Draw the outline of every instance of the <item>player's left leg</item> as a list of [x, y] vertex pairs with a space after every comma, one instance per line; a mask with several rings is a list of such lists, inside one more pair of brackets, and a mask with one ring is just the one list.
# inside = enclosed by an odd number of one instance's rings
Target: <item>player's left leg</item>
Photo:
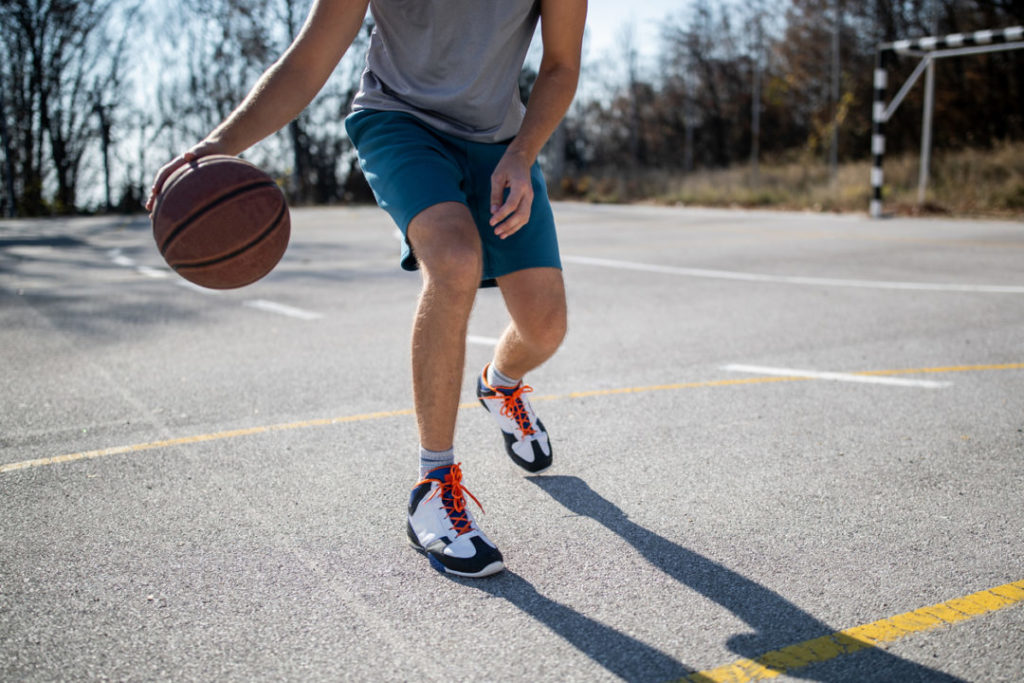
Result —
[[567, 329], [567, 308], [564, 282], [561, 270], [554, 268], [532, 268], [508, 274], [497, 279], [511, 319], [495, 351], [494, 364], [510, 378], [520, 379], [550, 358], [562, 343]]
[[563, 341], [567, 325], [567, 310], [564, 284], [560, 270], [556, 268], [530, 268], [499, 277], [498, 282], [512, 320], [499, 342], [493, 360], [478, 377], [477, 394], [481, 402], [495, 418], [503, 434], [508, 455], [520, 467], [534, 473], [547, 469], [552, 464], [552, 451], [548, 434], [525, 395], [533, 389], [522, 382], [522, 378], [553, 355]]

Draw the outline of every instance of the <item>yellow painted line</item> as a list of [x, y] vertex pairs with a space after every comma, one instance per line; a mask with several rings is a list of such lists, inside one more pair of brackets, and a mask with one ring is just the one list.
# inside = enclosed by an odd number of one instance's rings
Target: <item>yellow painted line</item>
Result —
[[955, 366], [948, 366], [928, 368], [893, 370], [885, 370], [854, 372], [849, 374], [869, 376], [885, 376], [909, 374], [920, 374], [966, 372], [1024, 369], [1024, 363], [1008, 363], [1004, 364], [975, 365]]
[[387, 418], [415, 414], [411, 408], [403, 410], [371, 413], [341, 417], [318, 419], [224, 431], [213, 433], [82, 452], [3, 465], [0, 465], [0, 474], [17, 470], [102, 457], [219, 440], [279, 431], [286, 431], [314, 427]]
[[728, 665], [691, 674], [680, 680], [692, 683], [742, 683], [773, 678], [808, 665], [825, 662], [861, 650], [896, 641], [913, 634], [937, 629], [993, 612], [1024, 602], [1024, 579], [944, 602], [844, 630], [767, 653], [753, 660], [742, 659]]
[[[28, 468], [40, 467], [89, 459], [234, 438], [280, 431], [286, 431], [347, 423], [368, 421], [415, 414], [413, 408], [330, 418], [316, 419], [233, 430], [81, 452], [0, 465], [0, 474]], [[615, 388], [532, 397], [530, 401], [549, 401], [704, 388], [709, 388], [787, 382], [814, 381], [807, 377], [789, 376], [764, 376], [760, 377], [680, 383], [635, 387]], [[866, 371], [849, 373], [863, 375], [886, 375], [963, 372], [1024, 369], [1024, 362], [993, 365], [972, 365], [909, 369]], [[476, 408], [477, 402], [466, 402], [459, 405], [462, 410]]]
[[682, 383], [658, 385], [640, 387], [618, 388], [580, 392], [574, 392], [562, 395], [554, 395], [534, 397], [530, 398], [531, 402], [597, 397], [630, 394], [687, 389], [720, 387], [742, 385], [800, 381], [806, 379], [801, 377], [779, 377], [762, 377]]
[[[0, 474], [28, 468], [40, 467], [101, 457], [133, 453], [157, 449], [281, 431], [285, 431], [347, 423], [368, 421], [415, 414], [413, 409], [400, 410], [331, 418], [318, 419], [224, 431], [207, 434], [81, 452], [8, 464], [0, 465]], [[673, 384], [644, 387], [623, 388], [534, 397], [531, 401], [545, 401], [644, 392], [776, 382], [796, 381], [804, 378], [773, 377]], [[459, 405], [460, 410], [477, 408], [478, 402], [466, 402]]]

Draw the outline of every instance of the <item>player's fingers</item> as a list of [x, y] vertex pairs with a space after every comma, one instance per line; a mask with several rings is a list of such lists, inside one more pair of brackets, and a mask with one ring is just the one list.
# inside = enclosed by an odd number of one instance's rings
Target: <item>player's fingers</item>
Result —
[[155, 201], [168, 177], [176, 170], [187, 162], [183, 155], [176, 158], [161, 168], [157, 175], [151, 188], [150, 194], [145, 206], [147, 211], [152, 211]]
[[495, 215], [493, 219], [498, 219], [495, 232], [503, 240], [516, 232], [528, 223], [531, 214], [533, 194], [531, 186], [527, 185], [510, 190], [508, 199]]
[[[491, 210], [492, 216], [490, 224], [496, 226], [514, 212], [528, 195], [532, 201], [532, 186], [528, 178], [504, 175], [492, 178], [492, 201]], [[496, 194], [495, 190], [496, 184], [500, 187]], [[507, 194], [503, 191], [507, 186]], [[504, 194], [504, 202], [500, 196]]]
[[505, 197], [505, 192], [508, 182], [508, 178], [503, 174], [494, 173], [491, 179], [490, 211], [492, 216], [491, 225], [495, 225], [494, 216], [502, 207]]
[[513, 186], [509, 188], [504, 200], [500, 205], [492, 205], [492, 215], [490, 221], [491, 226], [497, 226], [513, 214], [520, 204], [522, 197], [522, 191], [520, 187]]
[[515, 211], [519, 204], [519, 196], [510, 192], [504, 202], [500, 206], [492, 207], [492, 215], [490, 221], [491, 227], [497, 227], [511, 215]]
[[208, 143], [202, 142], [165, 164], [159, 171], [151, 188], [150, 194], [145, 205], [147, 211], [152, 212], [155, 202], [168, 178], [177, 170], [186, 164], [194, 162], [198, 158], [212, 154], [217, 153], [215, 146]]

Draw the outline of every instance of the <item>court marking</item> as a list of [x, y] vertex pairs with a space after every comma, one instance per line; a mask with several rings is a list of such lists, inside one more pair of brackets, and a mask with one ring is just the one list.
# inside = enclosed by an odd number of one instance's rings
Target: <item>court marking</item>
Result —
[[216, 290], [203, 287], [183, 278], [178, 278], [173, 281], [175, 285], [204, 295], [215, 296], [223, 294], [226, 290]]
[[895, 386], [937, 389], [951, 387], [953, 382], [944, 382], [925, 380], [912, 380], [874, 375], [820, 371], [737, 364], [729, 364], [719, 368], [726, 371], [785, 377], [796, 377], [829, 381], [876, 384]]
[[171, 271], [136, 264], [135, 260], [124, 255], [122, 249], [116, 248], [108, 251], [107, 255], [111, 262], [121, 267], [132, 268], [141, 275], [155, 279], [163, 279], [169, 277]]
[[165, 279], [170, 277], [170, 272], [166, 270], [155, 268], [148, 266], [138, 266], [134, 269], [140, 274], [155, 279]]
[[467, 335], [466, 342], [470, 344], [474, 344], [494, 347], [499, 343], [499, 339], [490, 337], [473, 335]]
[[[308, 321], [317, 320], [323, 318], [323, 314], [263, 299], [242, 301], [242, 305], [248, 307], [296, 319]], [[142, 265], [138, 265], [135, 260], [125, 255], [120, 247], [106, 251], [111, 262], [120, 267], [132, 268], [139, 274], [154, 279], [166, 279], [170, 277], [173, 271], [166, 269]], [[178, 286], [206, 295], [218, 295], [223, 291], [203, 287], [182, 278], [177, 278], [174, 282]]]
[[116, 265], [124, 267], [135, 267], [135, 261], [129, 257], [124, 256], [121, 249], [113, 249], [108, 252], [108, 255], [111, 261]]
[[851, 653], [897, 641], [910, 635], [945, 627], [1013, 606], [1024, 602], [1024, 579], [911, 611], [772, 651], [753, 659], [741, 659], [727, 665], [694, 673], [680, 680], [695, 683], [740, 683], [773, 678], [809, 665], [826, 662]]
[[618, 269], [693, 277], [752, 282], [890, 290], [1012, 294], [1024, 294], [1024, 286], [945, 283], [907, 282], [772, 275], [723, 270], [680, 267], [638, 263], [582, 256], [562, 255], [563, 262]]
[[[123, 446], [93, 450], [0, 465], [0, 474], [26, 469], [110, 456], [267, 433], [414, 415], [413, 408], [370, 413], [339, 417], [316, 419], [246, 428]], [[806, 381], [816, 381], [809, 377], [783, 376], [761, 376], [754, 377], [691, 382], [635, 387], [622, 387], [531, 397], [531, 402], [538, 402], [692, 389]], [[943, 366], [939, 367], [865, 371], [849, 374], [872, 376], [1014, 370], [1024, 369], [1024, 363], [1006, 363], [1002, 364]], [[460, 404], [459, 410], [478, 409], [478, 403], [474, 401]]]
[[267, 300], [259, 299], [243, 301], [243, 305], [249, 307], [285, 316], [308, 321], [324, 318], [323, 314]]
[[369, 413], [341, 417], [316, 419], [287, 423], [252, 427], [157, 441], [68, 454], [47, 458], [43, 458], [4, 465], [0, 465], [0, 474], [21, 469], [39, 467], [96, 458], [158, 449], [267, 433], [338, 424], [373, 420], [415, 414], [411, 408], [403, 410]]

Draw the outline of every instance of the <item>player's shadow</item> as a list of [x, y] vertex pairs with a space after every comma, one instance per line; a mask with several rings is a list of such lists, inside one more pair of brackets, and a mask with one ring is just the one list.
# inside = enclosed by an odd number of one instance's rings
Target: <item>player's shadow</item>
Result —
[[667, 681], [676, 680], [691, 674], [692, 670], [665, 653], [622, 632], [592, 619], [539, 593], [531, 583], [507, 569], [496, 577], [487, 580], [471, 579], [455, 579], [459, 582], [505, 600], [546, 626], [611, 673], [627, 681]]
[[[634, 548], [651, 564], [685, 586], [718, 603], [748, 624], [754, 632], [734, 635], [727, 643], [730, 649], [743, 658], [754, 659], [771, 651], [834, 633], [835, 629], [792, 604], [777, 593], [718, 563], [642, 527], [629, 519], [621, 509], [594, 491], [582, 479], [572, 476], [535, 476], [528, 479], [573, 513], [594, 519]], [[479, 587], [513, 603], [577, 646], [584, 653], [616, 675], [634, 681], [665, 680], [685, 676], [693, 671], [660, 651], [612, 628], [596, 622], [539, 594], [528, 582], [513, 574], [504, 582], [480, 582]], [[866, 645], [858, 652], [801, 668], [787, 670], [787, 675], [819, 681], [875, 680], [880, 681], [959, 681], [954, 677]]]

